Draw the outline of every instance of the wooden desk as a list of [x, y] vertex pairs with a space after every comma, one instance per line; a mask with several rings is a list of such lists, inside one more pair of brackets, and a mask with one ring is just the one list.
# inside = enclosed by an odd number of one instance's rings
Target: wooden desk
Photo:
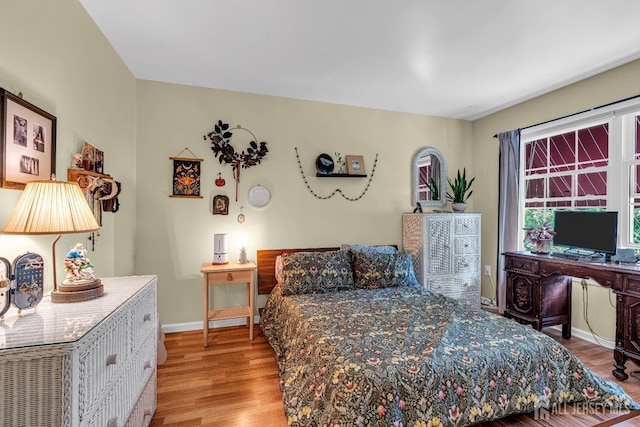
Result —
[[[201, 270], [203, 274], [203, 323], [204, 347], [208, 347], [208, 342], [209, 320], [221, 320], [239, 318], [247, 318], [249, 329], [249, 338], [253, 341], [253, 330], [254, 302], [255, 284], [254, 275], [256, 268], [255, 263], [251, 261], [245, 264], [241, 264], [237, 262], [233, 262], [226, 264], [213, 264], [209, 262], [202, 263]], [[214, 285], [230, 284], [231, 283], [247, 283], [247, 306], [223, 309], [209, 310], [209, 286]]]
[[[620, 264], [608, 262], [598, 262], [576, 261], [525, 252], [508, 252], [503, 254], [505, 258], [506, 286], [507, 297], [505, 315], [524, 323], [530, 323], [540, 328], [549, 324], [563, 324], [563, 335], [570, 334], [570, 308], [562, 309], [562, 304], [557, 302], [563, 298], [561, 290], [555, 297], [545, 297], [540, 290], [546, 285], [555, 281], [562, 281], [564, 276], [592, 279], [602, 286], [610, 288], [616, 295], [616, 323], [613, 374], [620, 381], [628, 378], [625, 365], [628, 358], [640, 365], [640, 267], [635, 264]], [[555, 304], [559, 309], [550, 316], [544, 315], [544, 304]]]

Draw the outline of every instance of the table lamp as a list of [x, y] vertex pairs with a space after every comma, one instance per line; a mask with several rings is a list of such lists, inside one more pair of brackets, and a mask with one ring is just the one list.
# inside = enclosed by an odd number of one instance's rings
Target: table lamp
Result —
[[53, 285], [52, 302], [75, 302], [98, 297], [102, 295], [102, 285], [99, 280], [93, 285], [78, 287], [78, 290], [69, 290], [62, 292], [58, 290], [56, 274], [55, 246], [62, 234], [68, 234], [95, 231], [101, 228], [90, 209], [86, 199], [77, 183], [52, 181], [29, 181], [2, 231], [6, 234], [27, 235], [58, 234], [52, 245]]

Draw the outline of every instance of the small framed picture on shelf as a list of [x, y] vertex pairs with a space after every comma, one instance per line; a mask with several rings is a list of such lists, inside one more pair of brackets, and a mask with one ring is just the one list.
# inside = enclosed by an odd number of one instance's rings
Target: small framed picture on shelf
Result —
[[2, 145], [0, 149], [0, 187], [16, 189], [23, 189], [28, 181], [37, 180], [49, 180], [55, 172], [56, 130], [56, 117], [27, 102], [20, 97], [0, 88], [0, 133], [2, 137]]
[[89, 141], [85, 141], [82, 152], [83, 162], [83, 168], [88, 171], [95, 172], [95, 148]]
[[347, 155], [346, 157], [347, 171], [349, 175], [366, 175], [364, 160], [362, 155]]

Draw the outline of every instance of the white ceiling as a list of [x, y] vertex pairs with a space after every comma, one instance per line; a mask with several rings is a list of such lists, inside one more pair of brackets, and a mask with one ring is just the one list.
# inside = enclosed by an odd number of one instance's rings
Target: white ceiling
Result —
[[135, 76], [142, 79], [438, 116], [473, 120], [625, 63], [640, 57], [640, 0], [215, 0], [79, 0]]

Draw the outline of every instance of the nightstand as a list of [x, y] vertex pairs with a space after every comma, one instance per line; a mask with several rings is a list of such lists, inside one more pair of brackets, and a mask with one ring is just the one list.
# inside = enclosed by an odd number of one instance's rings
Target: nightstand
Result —
[[[201, 271], [203, 275], [203, 323], [204, 347], [208, 347], [208, 341], [209, 321], [214, 320], [220, 320], [240, 318], [247, 318], [249, 329], [249, 338], [253, 341], [253, 325], [255, 282], [254, 278], [256, 267], [254, 262], [250, 261], [244, 264], [236, 262], [231, 262], [227, 264], [213, 264], [209, 261], [202, 264]], [[209, 286], [228, 284], [233, 283], [247, 283], [247, 306], [213, 310], [209, 309]]]

